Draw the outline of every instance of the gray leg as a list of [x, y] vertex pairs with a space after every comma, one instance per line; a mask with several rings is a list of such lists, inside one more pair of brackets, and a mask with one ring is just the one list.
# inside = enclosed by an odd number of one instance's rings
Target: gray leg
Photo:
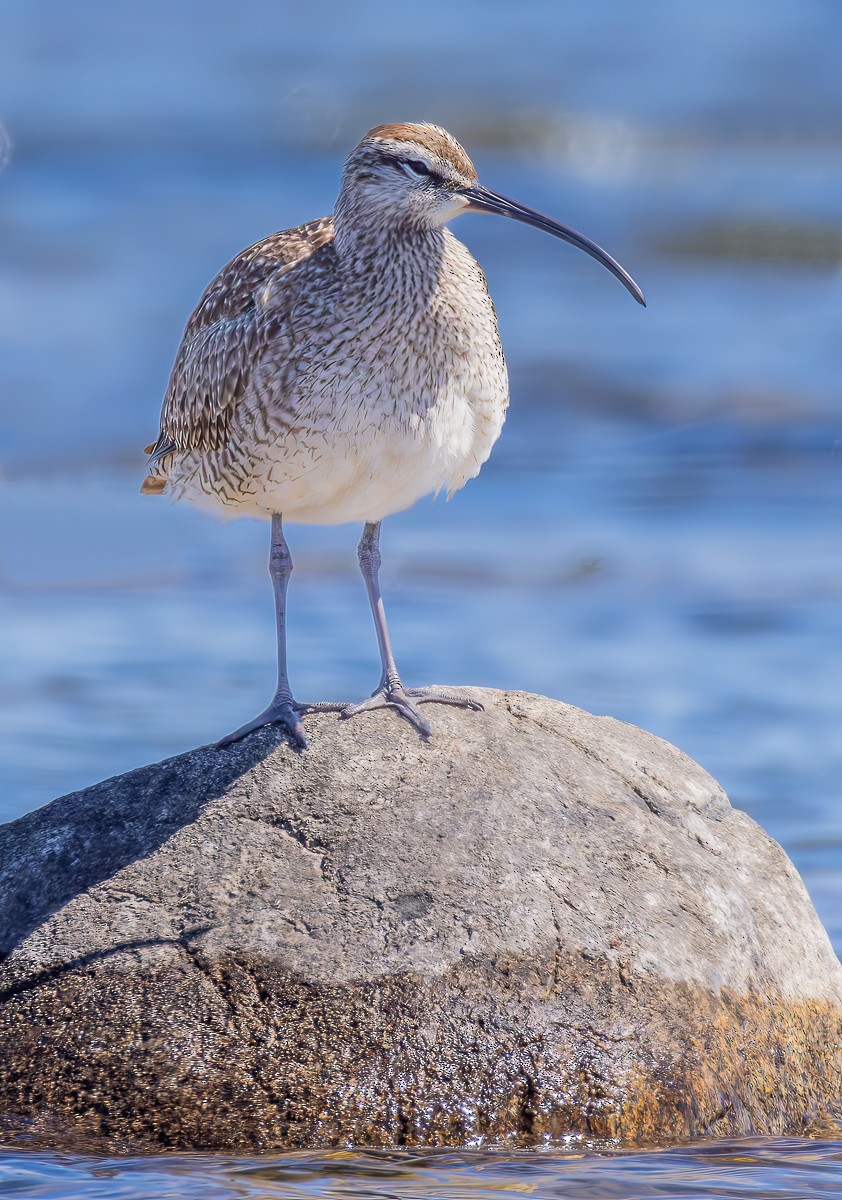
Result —
[[437, 687], [417, 688], [405, 688], [400, 680], [392, 651], [379, 580], [381, 560], [379, 546], [380, 522], [366, 524], [358, 548], [359, 563], [370, 602], [380, 652], [382, 671], [379, 686], [369, 699], [343, 709], [343, 716], [348, 717], [382, 707], [395, 707], [425, 738], [431, 735], [431, 727], [421, 713], [418, 706], [423, 703], [440, 703], [480, 710], [482, 705], [454, 690]]
[[271, 526], [271, 542], [269, 571], [273, 586], [275, 602], [278, 664], [278, 681], [275, 694], [267, 708], [255, 718], [220, 741], [218, 746], [227, 746], [255, 730], [272, 723], [278, 723], [284, 726], [293, 745], [299, 748], [306, 748], [307, 742], [299, 715], [308, 706], [300, 705], [294, 700], [288, 681], [286, 647], [286, 598], [288, 582], [293, 566], [291, 556], [283, 534], [281, 515], [273, 515]]
[[381, 522], [366, 524], [358, 547], [358, 560], [366, 588], [373, 616], [381, 661], [382, 671], [380, 683], [381, 687], [401, 685], [393, 654], [386, 620], [384, 604], [379, 583], [379, 570], [382, 563], [379, 546]]

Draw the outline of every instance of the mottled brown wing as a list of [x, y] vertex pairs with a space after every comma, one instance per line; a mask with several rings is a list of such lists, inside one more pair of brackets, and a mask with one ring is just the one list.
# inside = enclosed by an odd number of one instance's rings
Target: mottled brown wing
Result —
[[176, 451], [193, 449], [214, 450], [225, 444], [233, 411], [247, 386], [250, 375], [263, 350], [271, 326], [255, 297], [279, 271], [305, 259], [333, 238], [332, 218], [326, 217], [297, 228], [275, 234], [241, 252], [212, 280], [187, 324], [171, 374], [162, 409], [159, 435], [150, 452], [149, 473], [142, 490], [154, 492], [164, 490], [167, 457]]

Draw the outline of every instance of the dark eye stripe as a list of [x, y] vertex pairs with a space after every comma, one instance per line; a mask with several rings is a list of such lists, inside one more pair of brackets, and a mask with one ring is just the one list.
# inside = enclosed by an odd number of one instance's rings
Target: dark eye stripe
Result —
[[421, 179], [427, 179], [432, 182], [440, 184], [444, 182], [444, 177], [433, 169], [424, 160], [407, 159], [394, 160], [394, 165], [402, 170], [406, 173]]

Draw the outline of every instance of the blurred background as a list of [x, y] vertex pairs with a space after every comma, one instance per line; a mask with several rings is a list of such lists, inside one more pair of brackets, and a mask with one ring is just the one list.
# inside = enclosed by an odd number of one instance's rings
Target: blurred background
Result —
[[[486, 184], [583, 230], [616, 256], [647, 291], [647, 312], [590, 259], [529, 229], [491, 218], [465, 217], [455, 228], [484, 266], [499, 315], [513, 385], [510, 418], [489, 464], [450, 504], [424, 502], [384, 526], [384, 586], [404, 678], [534, 690], [644, 726], [695, 756], [793, 856], [836, 943], [842, 948], [842, 561], [840, 557], [842, 318], [842, 6], [830, 0], [710, 0], [704, 5], [622, 0], [425, 3], [147, 0], [143, 5], [4, 0], [0, 44], [0, 457], [0, 818], [10, 819], [62, 792], [217, 738], [261, 709], [274, 685], [272, 602], [266, 571], [268, 529], [248, 520], [225, 524], [137, 491], [180, 331], [206, 283], [239, 249], [271, 232], [332, 211], [343, 155], [373, 123], [425, 119], [444, 124], [467, 146]], [[359, 530], [291, 527], [290, 654], [298, 697], [359, 699], [377, 683], [377, 650], [354, 552]]]

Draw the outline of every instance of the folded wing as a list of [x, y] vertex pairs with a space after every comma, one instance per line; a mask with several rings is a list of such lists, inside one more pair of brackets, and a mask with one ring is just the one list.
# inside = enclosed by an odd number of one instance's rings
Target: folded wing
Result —
[[214, 451], [224, 447], [238, 400], [244, 395], [251, 375], [273, 333], [278, 315], [261, 303], [261, 298], [275, 277], [314, 253], [333, 238], [333, 219], [329, 217], [272, 236], [244, 250], [225, 267], [209, 285], [188, 322], [175, 360], [163, 404], [158, 439], [145, 450], [149, 454], [148, 473], [140, 490], [150, 495], [163, 492], [166, 485], [169, 459], [176, 453], [193, 450]]

